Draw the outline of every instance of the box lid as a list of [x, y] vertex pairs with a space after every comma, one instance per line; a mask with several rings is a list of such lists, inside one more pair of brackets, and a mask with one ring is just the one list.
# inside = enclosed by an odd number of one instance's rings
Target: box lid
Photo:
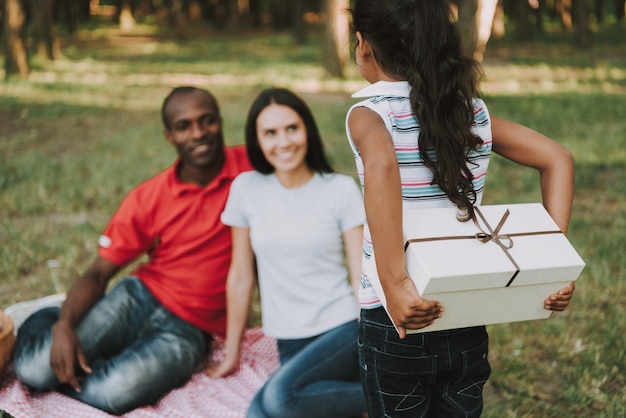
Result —
[[447, 208], [405, 210], [403, 214], [403, 228], [406, 245], [407, 271], [416, 283], [419, 292], [423, 295], [434, 293], [535, 284], [576, 280], [585, 265], [583, 261], [542, 205], [538, 203], [529, 204], [489, 205], [478, 207], [475, 221], [461, 222], [457, 220], [457, 208]]

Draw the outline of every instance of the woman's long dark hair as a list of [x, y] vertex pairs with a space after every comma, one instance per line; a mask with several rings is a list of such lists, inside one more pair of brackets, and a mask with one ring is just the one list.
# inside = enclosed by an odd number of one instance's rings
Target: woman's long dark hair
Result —
[[256, 125], [259, 114], [267, 107], [273, 104], [284, 105], [295, 111], [303, 120], [307, 135], [307, 152], [305, 158], [307, 166], [312, 170], [319, 173], [330, 173], [334, 172], [326, 157], [320, 135], [312, 113], [304, 101], [291, 91], [283, 88], [269, 88], [261, 92], [252, 103], [248, 114], [245, 131], [247, 151], [250, 162], [256, 171], [266, 174], [274, 173], [274, 168], [263, 155], [258, 140]]
[[376, 61], [384, 72], [392, 77], [408, 81], [411, 87], [410, 102], [420, 126], [418, 142], [421, 156], [433, 174], [433, 183], [437, 184], [463, 213], [459, 219], [468, 220], [473, 216], [473, 208], [476, 198], [468, 153], [482, 144], [482, 140], [471, 131], [474, 115], [473, 99], [478, 97], [477, 85], [481, 75], [479, 64], [463, 54], [460, 36], [453, 19], [448, 1], [444, 0], [355, 0], [352, 12], [352, 30], [359, 33], [371, 44]]

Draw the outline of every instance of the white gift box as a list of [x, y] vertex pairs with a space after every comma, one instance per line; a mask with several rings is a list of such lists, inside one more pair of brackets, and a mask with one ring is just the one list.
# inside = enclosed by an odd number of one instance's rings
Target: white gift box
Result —
[[[438, 300], [444, 308], [443, 316], [422, 330], [408, 330], [409, 333], [426, 332], [472, 326], [548, 318], [552, 312], [543, 308], [545, 299], [578, 278], [585, 264], [578, 254], [541, 204], [488, 205], [477, 207], [475, 221], [458, 222], [456, 208], [405, 210], [403, 214], [403, 229], [406, 246], [406, 266], [408, 275], [413, 279], [420, 294], [425, 299]], [[375, 256], [364, 262], [363, 269], [385, 306], [385, 299], [375, 266]]]

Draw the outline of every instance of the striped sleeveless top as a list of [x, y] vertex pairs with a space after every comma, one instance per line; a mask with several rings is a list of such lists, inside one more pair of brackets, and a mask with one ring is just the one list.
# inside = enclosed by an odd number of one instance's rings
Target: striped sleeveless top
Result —
[[[403, 209], [422, 208], [453, 207], [452, 203], [438, 186], [432, 184], [433, 175], [420, 156], [418, 145], [419, 123], [412, 111], [409, 99], [410, 87], [407, 81], [390, 82], [379, 81], [355, 93], [352, 97], [366, 99], [357, 103], [350, 108], [348, 115], [355, 107], [366, 107], [376, 112], [382, 119], [393, 140], [399, 166], [402, 189]], [[470, 168], [473, 175], [474, 188], [477, 194], [476, 206], [481, 202], [492, 145], [492, 138], [489, 113], [482, 99], [474, 99], [474, 113], [473, 132], [483, 140], [483, 144], [469, 155], [473, 162]], [[359, 297], [361, 307], [367, 309], [377, 308], [382, 305], [366, 274], [362, 273]], [[364, 186], [363, 163], [358, 149], [352, 139], [346, 118], [346, 130], [348, 140], [353, 152], [358, 176], [362, 189]], [[372, 257], [373, 249], [367, 221], [364, 228], [363, 247], [364, 262]]]

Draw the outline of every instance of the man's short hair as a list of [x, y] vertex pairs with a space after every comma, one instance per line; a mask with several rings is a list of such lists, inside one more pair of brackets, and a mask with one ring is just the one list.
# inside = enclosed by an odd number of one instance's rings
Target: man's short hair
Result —
[[167, 107], [171, 99], [175, 96], [185, 94], [189, 94], [195, 92], [200, 92], [206, 94], [212, 102], [214, 106], [218, 116], [219, 116], [220, 112], [219, 107], [217, 101], [213, 95], [208, 91], [204, 89], [192, 86], [180, 86], [172, 89], [166, 97], [163, 102], [161, 109], [161, 117], [163, 125], [166, 130], [170, 130], [171, 126], [167, 116]]

